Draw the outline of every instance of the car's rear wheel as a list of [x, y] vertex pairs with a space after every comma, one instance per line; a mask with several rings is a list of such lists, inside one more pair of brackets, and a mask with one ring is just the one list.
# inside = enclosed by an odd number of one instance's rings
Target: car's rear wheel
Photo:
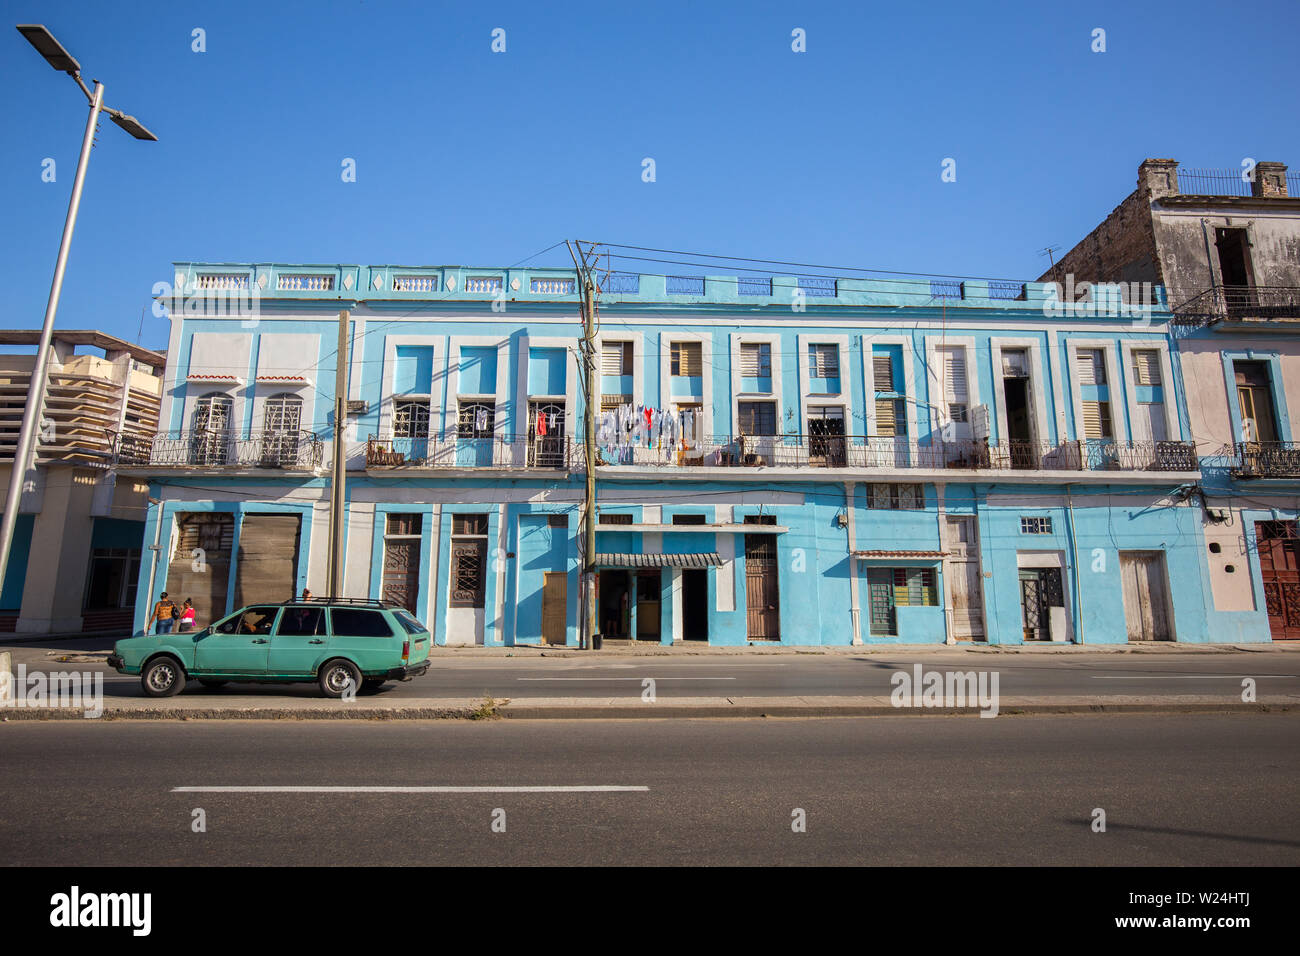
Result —
[[321, 691], [324, 696], [335, 699], [341, 698], [350, 689], [354, 693], [361, 688], [361, 675], [357, 668], [349, 660], [335, 659], [325, 663], [320, 670], [318, 682]]
[[210, 679], [200, 678], [199, 682], [204, 688], [215, 689], [225, 686], [230, 681], [219, 679]]
[[169, 657], [158, 657], [149, 662], [141, 673], [141, 682], [144, 693], [148, 696], [157, 698], [174, 696], [184, 688], [186, 681], [184, 670], [176, 659]]

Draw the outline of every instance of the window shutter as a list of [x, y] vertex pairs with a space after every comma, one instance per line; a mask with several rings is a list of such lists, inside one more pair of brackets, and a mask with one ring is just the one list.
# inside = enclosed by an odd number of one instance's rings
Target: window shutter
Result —
[[614, 343], [604, 343], [602, 350], [602, 375], [618, 376], [630, 373], [627, 353], [630, 349], [630, 343], [618, 342]]
[[898, 425], [896, 415], [896, 401], [891, 399], [877, 399], [876, 404], [876, 435], [883, 437], [895, 437], [898, 433]]
[[1106, 383], [1103, 353], [1099, 349], [1082, 349], [1077, 352], [1076, 362], [1078, 382], [1082, 385], [1100, 385]]
[[740, 354], [740, 372], [743, 377], [759, 377], [759, 349], [757, 344], [742, 344]]
[[838, 349], [835, 345], [825, 344], [821, 345], [809, 345], [810, 377], [817, 378], [830, 378], [839, 377]]
[[966, 359], [964, 350], [950, 347], [942, 351], [945, 398], [948, 403], [967, 403], [968, 399], [966, 372]]
[[1160, 386], [1162, 383], [1158, 350], [1134, 350], [1133, 355], [1134, 380], [1136, 385], [1145, 386]]
[[1082, 403], [1084, 435], [1084, 439], [1101, 439], [1110, 437], [1110, 420], [1108, 402], [1086, 401]]
[[873, 375], [875, 392], [892, 392], [896, 391], [893, 379], [893, 369], [891, 357], [887, 355], [873, 355]]
[[681, 363], [682, 375], [690, 377], [702, 377], [702, 345], [698, 343], [682, 343], [681, 348]]

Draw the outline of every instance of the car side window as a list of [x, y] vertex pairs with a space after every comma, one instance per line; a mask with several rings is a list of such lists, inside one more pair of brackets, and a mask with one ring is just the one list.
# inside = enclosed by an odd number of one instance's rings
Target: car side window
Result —
[[273, 606], [267, 607], [252, 607], [245, 610], [241, 618], [238, 633], [261, 636], [270, 634], [278, 608]]
[[347, 608], [330, 608], [332, 632], [334, 636], [373, 637], [393, 637], [393, 631], [384, 615], [378, 611]]
[[308, 636], [323, 635], [325, 631], [323, 615], [323, 609], [318, 607], [287, 607], [284, 611], [275, 633], [280, 636]]

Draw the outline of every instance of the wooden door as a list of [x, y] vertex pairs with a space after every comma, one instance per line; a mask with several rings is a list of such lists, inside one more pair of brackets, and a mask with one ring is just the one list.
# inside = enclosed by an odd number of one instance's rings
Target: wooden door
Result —
[[775, 535], [755, 534], [745, 534], [746, 598], [747, 637], [751, 640], [779, 640], [779, 601]]
[[561, 645], [566, 643], [567, 621], [567, 572], [544, 572], [542, 608], [542, 635], [544, 643], [549, 644]]
[[1171, 640], [1173, 636], [1169, 618], [1168, 590], [1163, 557], [1159, 552], [1120, 552], [1120, 567], [1127, 633], [1129, 641]]
[[415, 615], [419, 587], [420, 539], [409, 540], [397, 539], [385, 541], [385, 548], [382, 585], [383, 598], [405, 608]]
[[954, 638], [958, 640], [984, 640], [982, 585], [975, 519], [971, 517], [948, 517], [947, 522], [947, 557], [945, 578], [948, 591], [948, 604], [952, 612]]
[[1261, 571], [1266, 611], [1268, 615], [1271, 635], [1274, 640], [1300, 640], [1300, 535], [1297, 521], [1267, 521], [1256, 523], [1256, 541]]

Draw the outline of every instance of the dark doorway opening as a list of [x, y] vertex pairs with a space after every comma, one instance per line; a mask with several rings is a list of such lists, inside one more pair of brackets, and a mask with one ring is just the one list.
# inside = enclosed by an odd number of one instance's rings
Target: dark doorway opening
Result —
[[682, 571], [682, 635], [684, 640], [708, 641], [708, 586], [707, 571], [702, 569], [688, 569]]
[[1246, 310], [1253, 306], [1252, 274], [1246, 230], [1240, 229], [1219, 228], [1215, 230], [1216, 246], [1227, 309], [1230, 314]]
[[661, 638], [661, 570], [639, 570], [636, 579], [636, 638], [639, 640], [659, 642]]
[[1029, 380], [1025, 378], [1005, 378], [1003, 382], [1007, 424], [1007, 437], [1012, 468], [1029, 469], [1037, 467], [1036, 457], [1034, 453], [1029, 408]]
[[598, 585], [599, 593], [600, 628], [603, 639], [625, 639], [629, 638], [630, 620], [631, 584], [629, 571], [621, 570], [601, 570], [599, 574]]

